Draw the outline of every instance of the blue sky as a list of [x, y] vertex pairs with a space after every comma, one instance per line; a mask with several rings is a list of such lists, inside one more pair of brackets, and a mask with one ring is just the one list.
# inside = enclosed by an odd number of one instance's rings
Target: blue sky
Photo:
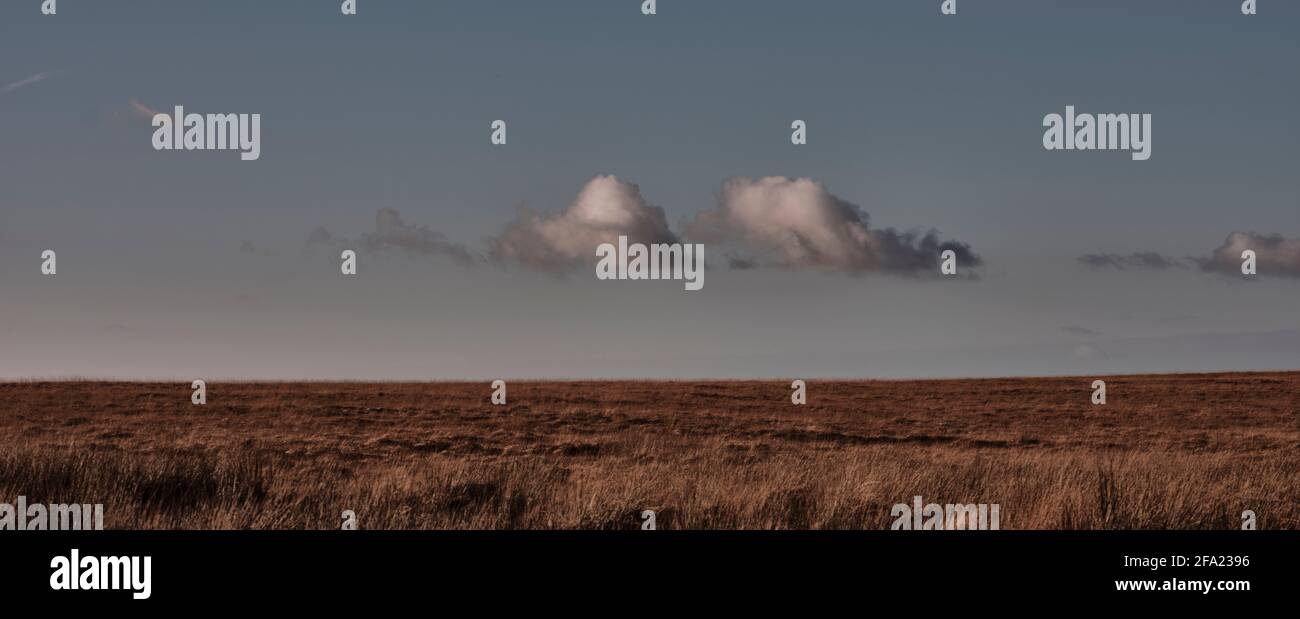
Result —
[[[1300, 238], [1300, 124], [1297, 119], [1300, 5], [1261, 0], [1260, 16], [1242, 17], [1235, 1], [960, 0], [957, 17], [941, 17], [937, 0], [860, 2], [660, 1], [658, 16], [641, 16], [638, 1], [361, 1], [358, 17], [342, 17], [334, 0], [230, 1], [60, 0], [58, 17], [41, 17], [36, 0], [0, 5], [0, 90], [0, 136], [0, 376], [351, 377], [355, 378], [949, 376], [1294, 368], [1300, 340], [1300, 278], [1265, 273], [1250, 281], [1197, 268], [1096, 269], [1079, 262], [1080, 255], [1149, 252], [1190, 261], [1206, 258], [1235, 231]], [[791, 266], [732, 271], [719, 261], [698, 294], [664, 282], [596, 282], [589, 268], [558, 277], [515, 263], [460, 266], [439, 255], [363, 254], [361, 277], [341, 280], [335, 257], [311, 251], [305, 241], [319, 227], [344, 240], [373, 233], [380, 208], [484, 256], [521, 204], [545, 214], [565, 210], [591, 179], [608, 173], [636, 186], [678, 234], [697, 213], [716, 208], [726, 178], [807, 177], [861, 209], [872, 229], [927, 230], [968, 245], [983, 258], [978, 279], [957, 281]], [[263, 115], [262, 159], [245, 163], [226, 153], [155, 152], [148, 123], [132, 114], [131, 100], [155, 109]], [[1041, 147], [1042, 117], [1070, 105], [1085, 111], [1153, 114], [1153, 156], [1143, 163], [1113, 152], [1047, 152]], [[59, 250], [59, 275], [40, 276], [39, 253]], [[509, 122], [509, 145], [489, 145], [489, 123]], [[793, 119], [808, 121], [809, 144], [789, 144]]]

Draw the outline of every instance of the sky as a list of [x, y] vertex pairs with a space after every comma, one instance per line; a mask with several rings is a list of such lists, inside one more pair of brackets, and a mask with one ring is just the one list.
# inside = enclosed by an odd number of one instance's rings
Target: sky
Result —
[[[1259, 15], [1242, 16], [1236, 0], [958, 0], [958, 16], [940, 16], [938, 0], [659, 0], [656, 15], [642, 15], [640, 0], [360, 0], [358, 16], [342, 16], [338, 0], [59, 0], [57, 16], [41, 16], [39, 0], [0, 3], [0, 378], [69, 377], [203, 379], [782, 378], [899, 378], [1300, 369], [1300, 79], [1300, 3], [1259, 0]], [[601, 281], [594, 274], [594, 243], [622, 233], [649, 241], [702, 242], [708, 264], [702, 291], [686, 291], [680, 281]], [[261, 114], [261, 157], [245, 162], [234, 152], [156, 151], [149, 114], [178, 105], [191, 112]], [[1152, 114], [1152, 156], [1144, 162], [1115, 151], [1045, 151], [1043, 118], [1068, 106], [1081, 112]], [[941, 247], [959, 251], [959, 277], [941, 277], [934, 262]], [[1258, 251], [1259, 273], [1247, 278], [1237, 270], [1242, 246]], [[341, 275], [339, 250], [358, 251], [358, 275]], [[57, 275], [41, 274], [41, 252], [57, 252]], [[491, 123], [507, 122], [507, 144], [491, 144]], [[807, 123], [807, 145], [790, 143], [794, 120]]]

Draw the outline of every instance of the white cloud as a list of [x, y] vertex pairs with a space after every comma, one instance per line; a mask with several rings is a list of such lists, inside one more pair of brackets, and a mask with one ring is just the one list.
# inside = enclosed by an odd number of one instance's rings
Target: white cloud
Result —
[[685, 235], [698, 241], [733, 244], [754, 255], [756, 264], [860, 273], [879, 272], [910, 274], [937, 273], [941, 252], [949, 249], [954, 251], [962, 268], [982, 263], [966, 244], [950, 241], [940, 241], [933, 230], [924, 233], [870, 228], [867, 214], [857, 206], [833, 195], [820, 183], [806, 178], [767, 177], [759, 179], [735, 178], [725, 180], [716, 208], [699, 213], [686, 227]]
[[586, 183], [572, 203], [566, 208], [556, 213], [541, 213], [521, 206], [515, 217], [491, 243], [490, 255], [495, 260], [542, 270], [558, 271], [596, 260], [596, 247], [603, 243], [615, 243], [619, 236], [628, 236], [629, 242], [652, 243], [676, 243], [676, 237], [669, 228], [663, 210], [646, 202], [637, 185], [625, 182], [611, 175], [592, 178]]

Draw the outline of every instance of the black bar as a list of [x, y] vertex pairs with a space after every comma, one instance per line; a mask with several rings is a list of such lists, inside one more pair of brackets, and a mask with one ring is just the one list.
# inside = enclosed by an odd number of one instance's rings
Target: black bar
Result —
[[[123, 605], [125, 610], [151, 608], [193, 609], [196, 601], [234, 607], [271, 599], [311, 606], [367, 602], [431, 604], [450, 614], [454, 600], [533, 613], [548, 605], [587, 604], [598, 594], [659, 603], [704, 596], [752, 607], [838, 599], [882, 610], [877, 598], [943, 604], [932, 609], [946, 614], [957, 609], [952, 600], [1009, 604], [1047, 597], [1093, 603], [1196, 607], [1291, 600], [1295, 583], [1294, 570], [1300, 531], [1147, 531], [1029, 531], [699, 532], [659, 530], [626, 532], [254, 531], [125, 531], [19, 532], [0, 534], [5, 553], [0, 565], [0, 583], [25, 600], [53, 608], [69, 605]], [[76, 548], [81, 556], [151, 556], [149, 599], [135, 600], [130, 591], [53, 590], [51, 560]], [[1118, 591], [1116, 581], [1173, 581], [1247, 582], [1250, 590], [1176, 591]], [[1125, 566], [1126, 558], [1166, 558], [1166, 567]], [[1187, 567], [1168, 565], [1172, 556], [1188, 557]], [[639, 605], [610, 610], [633, 613]], [[1225, 560], [1234, 566], [1212, 566]]]

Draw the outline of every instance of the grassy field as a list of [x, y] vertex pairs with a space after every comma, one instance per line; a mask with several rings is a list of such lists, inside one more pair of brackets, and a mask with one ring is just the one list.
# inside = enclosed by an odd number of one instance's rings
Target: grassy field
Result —
[[808, 405], [792, 405], [789, 382], [510, 382], [507, 406], [493, 406], [488, 383], [209, 383], [207, 405], [191, 405], [189, 383], [69, 382], [0, 382], [0, 502], [104, 503], [105, 528], [339, 528], [342, 510], [354, 510], [361, 528], [639, 528], [641, 509], [656, 510], [659, 529], [887, 529], [893, 521], [889, 509], [920, 494], [926, 502], [1000, 504], [1003, 529], [1240, 529], [1242, 510], [1254, 510], [1260, 528], [1300, 528], [1300, 372], [1202, 375], [1109, 376], [1107, 405], [1091, 405], [1091, 377], [922, 381], [808, 381]]

